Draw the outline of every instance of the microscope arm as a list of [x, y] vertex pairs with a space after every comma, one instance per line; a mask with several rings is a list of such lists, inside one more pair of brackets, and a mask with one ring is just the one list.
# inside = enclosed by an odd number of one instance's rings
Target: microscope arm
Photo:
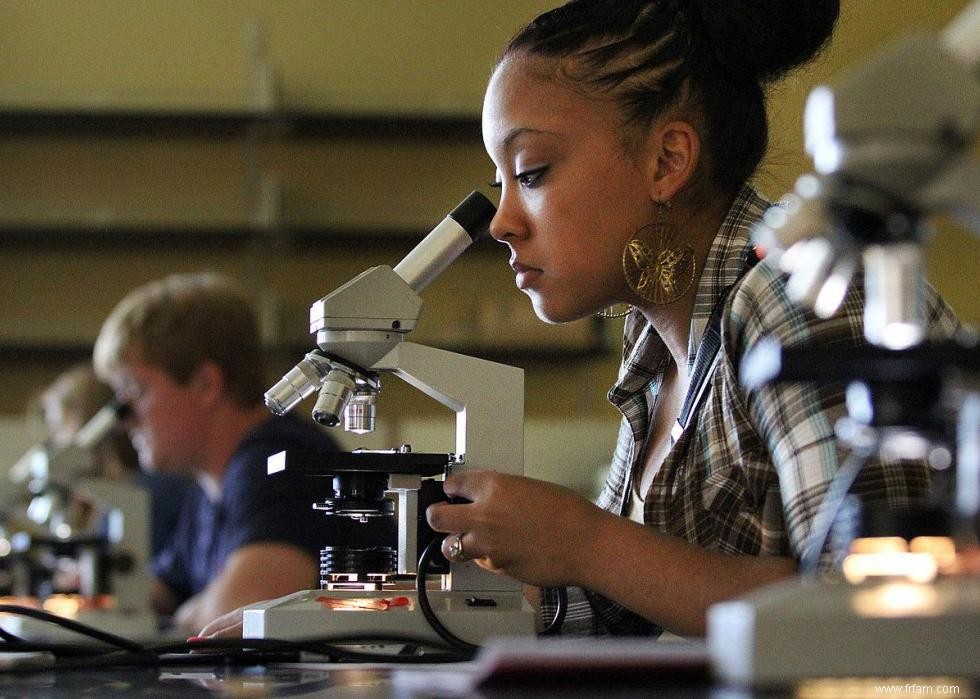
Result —
[[150, 579], [147, 573], [150, 556], [150, 527], [151, 505], [149, 491], [138, 485], [124, 482], [93, 478], [79, 481], [75, 486], [78, 493], [85, 496], [105, 518], [105, 536], [111, 552], [112, 577], [112, 591], [119, 610], [149, 610]]
[[389, 371], [456, 413], [456, 438], [455, 453], [463, 460], [465, 469], [491, 469], [502, 473], [523, 473], [523, 371], [517, 368], [410, 342], [402, 342], [370, 369], [378, 371]]
[[[484, 469], [523, 475], [523, 455], [524, 381], [521, 369], [414, 343], [402, 342], [370, 369], [378, 371], [389, 371], [456, 413], [456, 454], [464, 461], [456, 468], [470, 470]], [[517, 581], [482, 570], [472, 562], [450, 563], [453, 590], [515, 590], [521, 587]]]
[[980, 236], [980, 162], [968, 156], [960, 159], [945, 171], [920, 193], [918, 200], [922, 208], [929, 211], [946, 211], [979, 238]]

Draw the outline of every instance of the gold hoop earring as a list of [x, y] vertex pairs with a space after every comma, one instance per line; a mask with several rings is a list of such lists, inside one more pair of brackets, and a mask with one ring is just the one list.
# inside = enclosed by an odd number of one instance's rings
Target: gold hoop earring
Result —
[[644, 300], [657, 305], [667, 305], [680, 299], [690, 288], [693, 283], [695, 274], [695, 263], [693, 247], [689, 244], [676, 242], [674, 231], [665, 219], [670, 203], [661, 203], [658, 211], [657, 222], [639, 229], [625, 246], [622, 259], [625, 278], [631, 290]]

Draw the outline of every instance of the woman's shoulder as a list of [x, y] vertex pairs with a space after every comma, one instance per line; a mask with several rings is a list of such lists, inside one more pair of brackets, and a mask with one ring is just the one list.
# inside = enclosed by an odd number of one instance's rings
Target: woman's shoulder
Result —
[[740, 279], [729, 296], [722, 326], [726, 346], [730, 352], [740, 355], [764, 337], [775, 338], [785, 347], [821, 344], [856, 343], [862, 336], [864, 298], [861, 288], [852, 285], [837, 313], [828, 318], [820, 318], [809, 308], [793, 300], [788, 293], [785, 275], [777, 267], [762, 261]]

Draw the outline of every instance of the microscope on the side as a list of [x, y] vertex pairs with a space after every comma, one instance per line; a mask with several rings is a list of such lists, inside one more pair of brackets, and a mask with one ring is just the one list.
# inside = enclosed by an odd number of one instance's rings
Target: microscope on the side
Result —
[[[940, 36], [912, 36], [890, 47], [832, 85], [814, 89], [805, 109], [806, 145], [818, 175], [804, 175], [781, 205], [770, 210], [756, 233], [768, 260], [788, 274], [787, 293], [822, 317], [833, 316], [851, 283], [863, 274], [865, 346], [788, 348], [764, 341], [743, 359], [741, 379], [750, 390], [772, 381], [846, 382], [847, 416], [836, 425], [838, 440], [852, 452], [830, 484], [814, 520], [801, 561], [802, 580], [773, 586], [709, 609], [708, 647], [717, 672], [726, 681], [767, 685], [818, 677], [907, 676], [977, 677], [977, 642], [980, 637], [980, 574], [968, 570], [968, 560], [980, 551], [977, 538], [980, 508], [980, 345], [972, 332], [949, 338], [929, 337], [921, 259], [930, 213], [949, 213], [980, 235], [980, 164], [970, 154], [980, 115], [980, 2], [974, 2]], [[954, 473], [956, 490], [923, 518], [911, 512], [877, 511], [848, 498], [848, 491], [871, 456], [928, 463], [935, 474]], [[834, 558], [836, 541], [849, 543], [840, 562], [842, 581], [816, 577], [820, 557]]]
[[455, 446], [451, 453], [414, 453], [407, 444], [388, 451], [356, 451], [348, 453], [280, 453], [269, 458], [269, 477], [288, 477], [292, 474], [324, 476], [330, 496], [312, 504], [326, 516], [368, 523], [378, 518], [394, 518], [397, 524], [397, 541], [347, 542], [321, 550], [321, 588], [254, 605], [245, 610], [243, 633], [245, 638], [299, 638], [329, 635], [406, 635], [440, 641], [439, 626], [470, 645], [494, 636], [534, 635], [535, 618], [518, 581], [490, 573], [471, 562], [448, 562], [436, 553], [441, 539], [425, 523], [425, 507], [444, 498], [440, 479], [451, 470], [486, 469], [523, 474], [523, 370], [403, 340], [417, 324], [422, 304], [418, 294], [473, 242], [485, 235], [496, 208], [481, 194], [473, 191], [395, 267], [379, 266], [367, 270], [312, 305], [309, 324], [318, 346], [265, 395], [271, 411], [281, 415], [315, 392], [319, 393], [312, 413], [316, 422], [358, 433], [373, 432], [382, 374], [392, 373], [456, 413]]
[[[39, 606], [45, 610], [111, 633], [148, 638], [156, 632], [157, 619], [149, 604], [149, 579], [146, 572], [150, 554], [150, 498], [146, 490], [136, 484], [93, 475], [96, 446], [114, 430], [128, 409], [126, 405], [113, 400], [96, 413], [63, 447], [43, 442], [32, 447], [9, 469], [9, 490], [23, 490], [22, 503], [9, 496], [6, 504], [8, 536], [0, 554], [10, 581], [5, 592], [16, 603]], [[48, 637], [58, 632], [54, 627], [21, 617], [0, 619], [0, 626], [21, 637]]]

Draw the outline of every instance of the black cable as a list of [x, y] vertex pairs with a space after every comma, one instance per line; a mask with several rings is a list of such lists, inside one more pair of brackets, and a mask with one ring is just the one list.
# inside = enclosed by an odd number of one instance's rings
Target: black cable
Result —
[[[214, 661], [216, 657], [226, 659], [235, 655], [245, 658], [303, 651], [359, 661], [418, 663], [456, 662], [467, 658], [451, 647], [413, 635], [387, 634], [362, 634], [319, 637], [297, 640], [265, 639], [212, 639], [167, 644], [149, 647], [37, 609], [11, 605], [0, 605], [0, 612], [36, 618], [53, 623], [78, 633], [110, 644], [110, 649], [89, 645], [38, 642], [21, 640], [1, 646], [8, 652], [50, 652], [62, 659], [70, 657], [70, 661], [60, 662], [58, 667], [80, 667], [124, 665], [158, 665], [165, 658], [168, 663], [179, 660], [178, 654], [187, 654], [191, 664]], [[367, 643], [396, 643], [418, 648], [431, 648], [437, 652], [420, 655], [374, 653], [344, 648], [341, 644], [363, 644]], [[201, 653], [201, 649], [216, 649], [219, 653]], [[191, 656], [190, 651], [199, 651]], [[222, 652], [231, 650], [237, 653]]]
[[567, 588], [564, 586], [555, 588], [551, 588], [556, 590], [557, 596], [557, 603], [555, 613], [551, 621], [542, 631], [540, 635], [559, 635], [567, 613], [568, 601]]
[[[204, 639], [164, 645], [148, 649], [162, 656], [167, 656], [168, 665], [173, 653], [195, 652], [194, 658], [202, 654], [202, 649], [239, 650], [245, 653], [274, 653], [303, 651], [323, 655], [330, 655], [360, 662], [370, 661], [377, 662], [419, 663], [458, 662], [464, 658], [453, 648], [413, 635], [391, 634], [350, 634], [341, 636], [329, 636], [287, 640], [281, 639]], [[440, 652], [423, 655], [410, 655], [369, 652], [344, 648], [343, 644], [351, 645], [368, 643], [383, 644], [399, 644], [431, 648]]]
[[158, 670], [161, 664], [156, 656], [133, 653], [128, 651], [112, 650], [101, 654], [88, 656], [80, 655], [55, 655], [54, 664], [46, 667], [42, 666], [35, 668], [28, 667], [23, 669], [17, 668], [13, 671], [21, 672], [53, 670], [76, 670], [136, 668]]
[[6, 653], [27, 653], [46, 652], [61, 657], [103, 656], [111, 652], [118, 652], [115, 648], [110, 649], [102, 646], [73, 643], [47, 642], [23, 640], [19, 642], [5, 645], [0, 644], [0, 650]]
[[0, 604], [0, 613], [4, 612], [41, 620], [61, 627], [79, 634], [135, 654], [147, 655], [148, 651], [140, 644], [120, 636], [106, 632], [42, 610], [16, 605], [6, 605]]
[[471, 657], [481, 648], [461, 639], [448, 630], [441, 622], [433, 610], [429, 601], [426, 586], [426, 578], [432, 554], [436, 548], [441, 546], [443, 539], [434, 538], [425, 548], [418, 562], [418, 568], [416, 576], [416, 588], [419, 606], [424, 617], [435, 632], [451, 647], [459, 652]]
[[24, 640], [14, 634], [7, 631], [0, 625], [0, 638], [1, 638], [8, 643], [22, 643]]
[[[263, 639], [257, 644], [254, 639], [223, 639], [219, 642], [198, 642], [189, 646], [183, 644], [162, 648], [160, 654], [148, 655], [116, 650], [98, 652], [89, 647], [71, 647], [40, 644], [27, 644], [23, 647], [17, 646], [16, 652], [47, 651], [56, 654], [55, 665], [8, 670], [16, 672], [29, 672], [41, 670], [75, 670], [177, 667], [227, 665], [265, 665], [277, 662], [295, 662], [300, 652], [329, 657], [332, 662], [343, 662], [417, 664], [433, 664], [455, 662], [470, 659], [456, 651], [448, 650], [420, 655], [403, 655], [355, 651], [334, 643], [383, 642], [408, 642], [429, 647], [440, 647], [426, 639], [414, 637], [407, 639], [391, 637], [364, 636], [331, 638], [332, 644], [319, 639], [296, 641]], [[201, 652], [208, 647], [215, 648], [215, 652]]]
[[821, 555], [841, 506], [859, 474], [870, 458], [879, 448], [879, 439], [870, 444], [853, 448], [845, 462], [841, 465], [829, 484], [823, 499], [814, 518], [807, 544], [800, 561], [800, 573], [805, 576], [815, 576], [818, 570]]
[[[385, 634], [362, 634], [320, 637], [297, 640], [265, 639], [212, 639], [147, 646], [35, 608], [0, 604], [0, 612], [33, 618], [52, 623], [79, 634], [108, 644], [108, 648], [91, 645], [35, 642], [21, 639], [0, 644], [4, 652], [49, 652], [55, 656], [54, 667], [17, 669], [12, 671], [28, 672], [46, 669], [67, 670], [78, 669], [204, 665], [219, 663], [262, 664], [281, 659], [283, 655], [306, 652], [342, 661], [412, 664], [456, 662], [471, 659], [476, 647], [457, 638], [444, 629], [430, 608], [423, 586], [420, 604], [435, 629], [441, 628], [453, 641], [445, 638], [447, 645], [413, 635]], [[371, 653], [342, 646], [368, 643], [388, 644], [397, 643], [417, 648], [430, 648], [435, 652], [406, 654]], [[431, 544], [420, 563], [423, 579], [432, 551]], [[12, 640], [18, 637], [6, 632]]]

